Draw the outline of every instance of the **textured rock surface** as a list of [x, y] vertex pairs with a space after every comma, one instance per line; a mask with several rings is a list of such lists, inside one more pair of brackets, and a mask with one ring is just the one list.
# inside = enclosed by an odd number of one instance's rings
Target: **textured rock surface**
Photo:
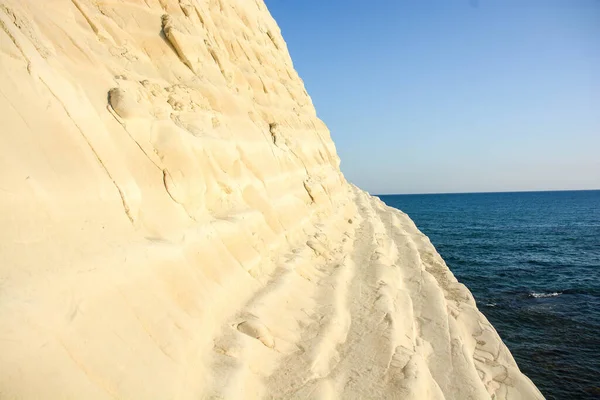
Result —
[[319, 120], [291, 60], [277, 26], [261, 0], [0, 0], [0, 145], [0, 398], [5, 399], [73, 399], [322, 398], [541, 398], [539, 392], [521, 372], [492, 327], [478, 311], [469, 290], [457, 282], [426, 237], [421, 234], [407, 216], [348, 184], [338, 169], [340, 163], [326, 126]]

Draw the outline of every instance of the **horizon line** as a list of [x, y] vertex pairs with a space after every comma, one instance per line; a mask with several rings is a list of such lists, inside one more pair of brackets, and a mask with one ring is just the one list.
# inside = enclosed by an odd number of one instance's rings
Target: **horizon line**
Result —
[[496, 191], [485, 191], [463, 192], [436, 192], [414, 193], [382, 193], [376, 194], [372, 193], [372, 195], [377, 196], [390, 196], [401, 195], [405, 196], [414, 195], [434, 195], [457, 194], [494, 194], [527, 193], [535, 193], [558, 192], [579, 192], [596, 191], [600, 191], [600, 187], [595, 189], [563, 189], [541, 190], [518, 190]]

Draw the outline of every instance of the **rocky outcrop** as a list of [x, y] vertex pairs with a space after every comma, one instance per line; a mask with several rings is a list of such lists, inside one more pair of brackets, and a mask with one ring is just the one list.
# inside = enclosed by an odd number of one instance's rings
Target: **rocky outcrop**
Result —
[[542, 398], [536, 388], [521, 372], [491, 325], [478, 311], [468, 290], [457, 282], [426, 237], [421, 234], [407, 216], [348, 184], [339, 170], [339, 160], [326, 126], [319, 120], [278, 29], [262, 0], [54, 0], [0, 0], [0, 109], [2, 113], [0, 203], [0, 397], [8, 399], [333, 398]]

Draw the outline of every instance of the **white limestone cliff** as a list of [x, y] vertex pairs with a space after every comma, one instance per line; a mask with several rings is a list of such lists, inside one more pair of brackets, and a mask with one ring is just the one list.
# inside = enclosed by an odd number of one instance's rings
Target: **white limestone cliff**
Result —
[[0, 210], [0, 399], [116, 399], [280, 398], [535, 399], [543, 397], [524, 375], [465, 287], [457, 282], [427, 238], [421, 234], [407, 216], [346, 182], [339, 169], [339, 160], [326, 126], [321, 122], [293, 65], [280, 31], [261, 0], [0, 0]]

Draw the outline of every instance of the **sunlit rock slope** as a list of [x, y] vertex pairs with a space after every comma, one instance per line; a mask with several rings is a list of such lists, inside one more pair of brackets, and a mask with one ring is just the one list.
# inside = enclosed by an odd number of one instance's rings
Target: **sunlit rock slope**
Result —
[[0, 399], [116, 399], [285, 398], [534, 399], [542, 396], [520, 371], [493, 328], [479, 312], [469, 291], [457, 282], [427, 238], [422, 235], [408, 217], [347, 183], [339, 169], [339, 160], [326, 126], [320, 121], [291, 60], [280, 31], [261, 0], [0, 0], [0, 260]]

